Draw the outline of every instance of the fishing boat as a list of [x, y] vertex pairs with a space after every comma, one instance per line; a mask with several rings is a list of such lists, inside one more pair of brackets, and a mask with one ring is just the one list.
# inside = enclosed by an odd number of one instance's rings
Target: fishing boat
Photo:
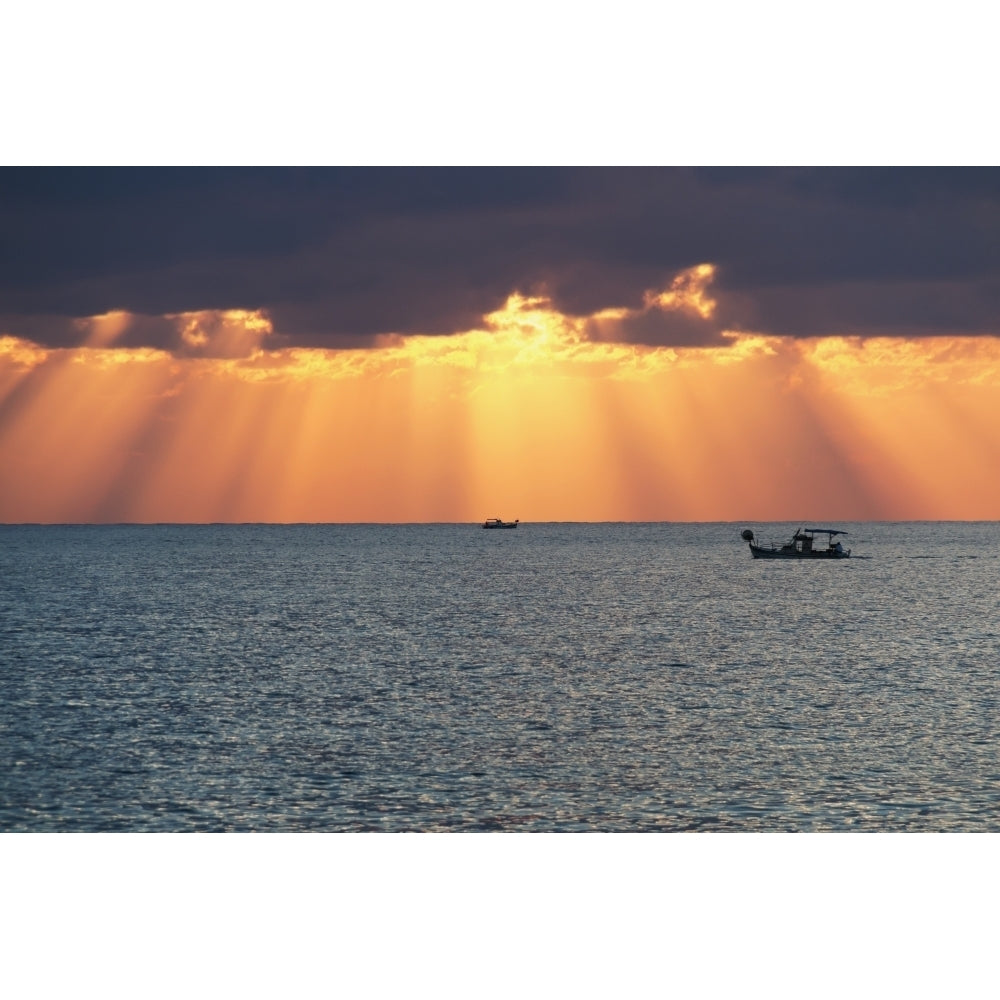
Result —
[[[759, 543], [750, 529], [742, 530], [741, 537], [748, 542], [753, 558], [776, 559], [842, 559], [850, 557], [851, 549], [845, 549], [835, 536], [848, 534], [845, 530], [825, 528], [800, 528], [789, 541], [779, 546], [771, 542], [769, 547]], [[816, 536], [826, 536], [826, 546], [816, 546]]]
[[485, 521], [482, 526], [485, 529], [513, 529], [518, 527], [519, 519], [512, 522], [506, 522], [499, 518], [492, 518]]

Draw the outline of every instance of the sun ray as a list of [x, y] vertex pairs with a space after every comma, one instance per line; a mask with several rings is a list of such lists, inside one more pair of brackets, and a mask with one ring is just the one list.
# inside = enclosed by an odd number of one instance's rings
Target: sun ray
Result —
[[88, 349], [53, 351], [31, 371], [22, 385], [23, 393], [16, 406], [7, 408], [0, 422], [0, 466], [4, 471], [4, 505], [23, 512], [18, 520], [71, 521], [104, 520], [100, 498], [127, 463], [137, 427], [141, 427], [156, 409], [158, 399], [172, 379], [170, 359], [158, 352], [93, 352]]
[[[1000, 517], [1000, 496], [992, 480], [1000, 455], [1000, 339], [987, 337], [913, 340], [841, 338], [798, 340], [746, 333], [726, 335], [724, 347], [660, 348], [587, 339], [588, 318], [560, 315], [545, 298], [514, 294], [477, 329], [450, 336], [384, 337], [377, 348], [362, 350], [267, 349], [270, 321], [257, 313], [183, 314], [187, 347], [179, 353], [116, 346], [131, 320], [120, 313], [91, 318], [85, 348], [46, 350], [13, 337], [0, 337], [0, 520], [278, 521], [454, 521], [496, 516], [541, 520], [646, 520]], [[710, 269], [683, 272], [664, 292], [647, 295], [646, 308], [686, 309], [710, 316]]]

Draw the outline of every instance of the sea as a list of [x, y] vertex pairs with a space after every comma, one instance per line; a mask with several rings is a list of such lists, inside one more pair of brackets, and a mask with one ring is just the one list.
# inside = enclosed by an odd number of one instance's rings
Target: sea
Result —
[[801, 523], [522, 523], [516, 530], [485, 531], [478, 525], [0, 525], [0, 832], [368, 832], [997, 831], [1000, 819], [1000, 523], [845, 523], [848, 561], [755, 561], [739, 533], [748, 526], [764, 541], [785, 540]]

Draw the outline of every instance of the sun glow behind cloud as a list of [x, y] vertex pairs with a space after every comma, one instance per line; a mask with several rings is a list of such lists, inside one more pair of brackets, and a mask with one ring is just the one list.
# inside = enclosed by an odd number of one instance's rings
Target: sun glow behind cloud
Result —
[[[368, 351], [265, 350], [271, 327], [256, 313], [192, 314], [171, 320], [190, 352], [116, 347], [131, 326], [126, 313], [92, 319], [86, 348], [45, 351], [13, 337], [0, 339], [0, 521], [468, 521], [496, 515], [527, 520], [683, 520], [999, 518], [1000, 494], [992, 480], [1000, 461], [1000, 343], [995, 339], [792, 340], [756, 335], [726, 335], [724, 347], [649, 347], [593, 338], [595, 317], [564, 317], [544, 299], [514, 295], [478, 329], [450, 337], [389, 337]], [[710, 270], [691, 269], [661, 293], [648, 293], [643, 308], [711, 315]]]

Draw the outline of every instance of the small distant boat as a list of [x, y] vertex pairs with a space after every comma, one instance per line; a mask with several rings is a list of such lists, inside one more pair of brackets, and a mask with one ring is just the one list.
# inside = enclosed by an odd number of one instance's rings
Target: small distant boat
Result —
[[485, 529], [516, 529], [519, 523], [519, 519], [512, 522], [506, 522], [497, 517], [492, 519], [487, 519], [482, 526]]
[[[757, 542], [751, 529], [744, 529], [740, 536], [748, 542], [753, 559], [844, 559], [850, 556], [852, 550], [844, 548], [839, 540], [835, 540], [835, 536], [848, 534], [845, 530], [824, 528], [800, 528], [793, 536], [791, 540], [779, 546], [773, 543], [768, 548]], [[816, 547], [816, 536], [826, 536], [826, 546]]]

